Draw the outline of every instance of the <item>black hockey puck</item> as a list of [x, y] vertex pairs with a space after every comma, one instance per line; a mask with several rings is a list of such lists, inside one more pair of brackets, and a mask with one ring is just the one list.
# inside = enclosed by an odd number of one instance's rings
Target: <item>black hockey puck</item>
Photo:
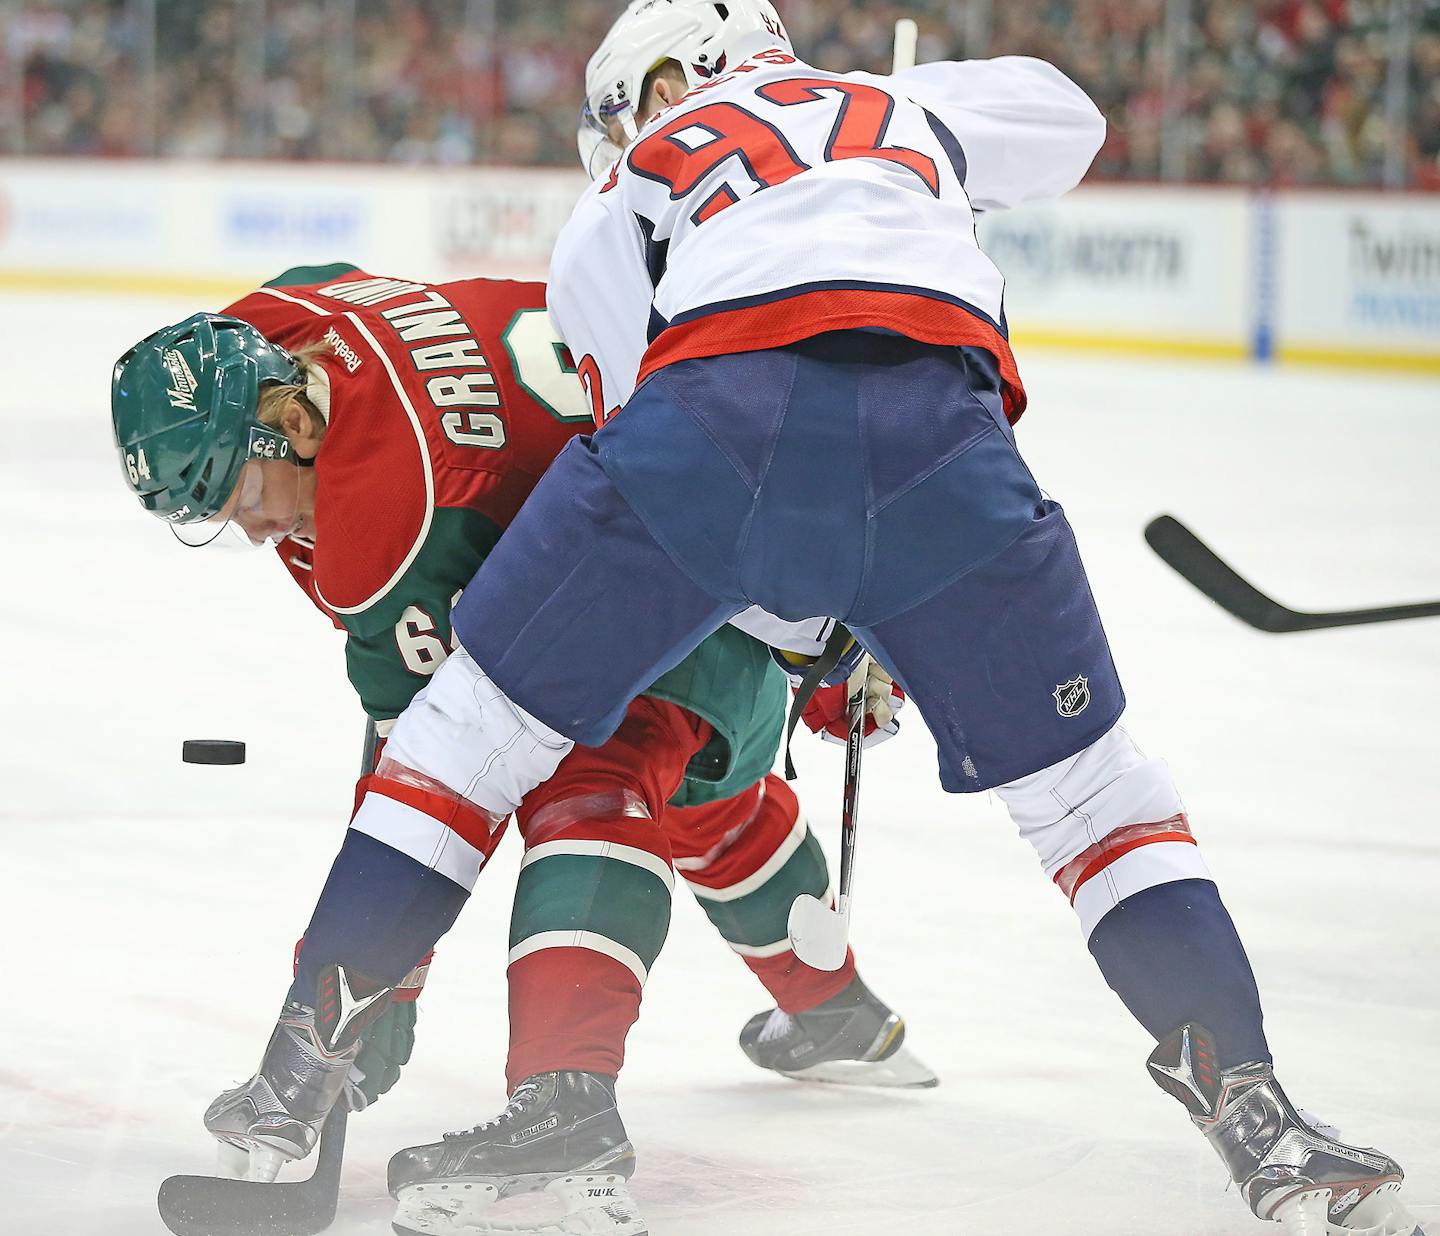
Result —
[[243, 741], [211, 739], [191, 739], [183, 741], [182, 750], [182, 761], [191, 764], [222, 765], [239, 765], [246, 762], [246, 745]]

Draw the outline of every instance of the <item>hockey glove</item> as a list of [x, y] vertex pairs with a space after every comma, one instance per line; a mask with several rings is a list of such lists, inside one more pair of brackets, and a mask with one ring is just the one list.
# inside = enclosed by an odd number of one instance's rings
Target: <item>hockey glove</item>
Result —
[[867, 713], [864, 726], [864, 747], [875, 746], [898, 733], [897, 713], [905, 699], [903, 691], [873, 658], [867, 662], [867, 669], [855, 668], [849, 681], [818, 687], [802, 712], [802, 719], [808, 728], [826, 740], [845, 744], [848, 736], [848, 698], [851, 688], [859, 685], [859, 675], [865, 672], [866, 707]]
[[389, 1006], [363, 1034], [361, 1049], [350, 1070], [347, 1094], [352, 1111], [362, 1110], [392, 1088], [399, 1079], [401, 1069], [410, 1059], [414, 1044], [417, 1018], [417, 1001], [425, 983], [433, 953], [426, 956], [397, 986]]
[[[417, 1013], [416, 1003], [423, 988], [434, 952], [428, 954], [397, 985], [385, 1011], [363, 1032], [360, 1050], [350, 1069], [344, 1094], [351, 1111], [361, 1111], [391, 1089], [398, 1080], [402, 1066], [408, 1062], [413, 1051]], [[295, 945], [294, 958], [297, 965], [304, 937]]]
[[414, 1046], [417, 1006], [413, 1000], [393, 1002], [364, 1034], [360, 1052], [351, 1067], [347, 1092], [352, 1110], [360, 1110], [375, 1102], [399, 1081], [401, 1069], [409, 1061]]

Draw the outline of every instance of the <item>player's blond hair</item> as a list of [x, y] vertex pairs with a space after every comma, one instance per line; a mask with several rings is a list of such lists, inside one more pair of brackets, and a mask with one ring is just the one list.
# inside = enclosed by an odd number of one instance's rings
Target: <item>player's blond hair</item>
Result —
[[[293, 398], [309, 417], [311, 433], [317, 437], [324, 436], [325, 419], [306, 395], [304, 385], [295, 383], [272, 383], [261, 387], [256, 416], [261, 423], [274, 427], [279, 427], [286, 406]], [[302, 368], [318, 364], [321, 358], [331, 353], [330, 345], [320, 338], [290, 350], [290, 354]]]

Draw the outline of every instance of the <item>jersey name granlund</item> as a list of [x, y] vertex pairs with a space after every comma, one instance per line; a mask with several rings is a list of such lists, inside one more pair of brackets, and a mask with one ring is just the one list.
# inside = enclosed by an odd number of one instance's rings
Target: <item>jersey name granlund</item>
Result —
[[[382, 277], [338, 282], [319, 288], [317, 293], [352, 305], [381, 306], [380, 317], [407, 347], [409, 359], [418, 372], [447, 371], [426, 379], [425, 388], [435, 410], [463, 408], [500, 408], [501, 399], [493, 369], [469, 325], [440, 290], [421, 284]], [[450, 410], [442, 413], [440, 422], [447, 437], [459, 445], [503, 446], [505, 432], [503, 418], [493, 413], [466, 413]], [[353, 360], [343, 358], [350, 373], [360, 364], [358, 356], [347, 348]], [[335, 351], [346, 346], [332, 327], [326, 341], [335, 333]]]
[[542, 284], [478, 279], [436, 285], [374, 276], [345, 265], [293, 271], [227, 309], [291, 351], [318, 342], [326, 346], [319, 361], [325, 378], [310, 389], [328, 420], [316, 466], [315, 543], [283, 542], [279, 556], [313, 601], [348, 633], [346, 666], [368, 712], [378, 719], [396, 716], [451, 649], [450, 607], [554, 457], [573, 435], [593, 425], [570, 358], [549, 324]]

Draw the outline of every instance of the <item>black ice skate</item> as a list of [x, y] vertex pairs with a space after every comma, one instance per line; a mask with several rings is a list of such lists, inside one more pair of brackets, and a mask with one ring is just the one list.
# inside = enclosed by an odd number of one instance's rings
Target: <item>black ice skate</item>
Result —
[[1253, 1212], [1261, 1219], [1280, 1222], [1289, 1236], [1425, 1236], [1398, 1198], [1404, 1173], [1395, 1161], [1377, 1150], [1354, 1147], [1339, 1141], [1337, 1132], [1294, 1108], [1274, 1078], [1270, 1064], [1248, 1062], [1220, 1072], [1217, 1068], [1213, 1035], [1194, 1023], [1182, 1026], [1161, 1042], [1148, 1059], [1150, 1074], [1165, 1091], [1180, 1100], [1220, 1156]]
[[776, 1009], [754, 1015], [741, 1031], [739, 1042], [746, 1055], [758, 1066], [792, 1078], [829, 1083], [883, 1087], [926, 1088], [938, 1085], [938, 1077], [904, 1046], [905, 1020], [878, 999], [857, 976], [845, 990], [812, 1010], [792, 1015]]
[[340, 967], [328, 967], [321, 975], [315, 1008], [293, 1001], [285, 1004], [265, 1051], [258, 1073], [247, 1082], [223, 1093], [206, 1109], [205, 1126], [221, 1143], [220, 1175], [257, 1181], [273, 1181], [284, 1163], [306, 1157], [315, 1146], [327, 1115], [345, 1090], [350, 1068], [360, 1049], [360, 1034], [386, 1007], [392, 988], [379, 989], [363, 996], [355, 994], [357, 982]]
[[[398, 1201], [393, 1230], [401, 1234], [520, 1232], [575, 1236], [646, 1236], [647, 1228], [625, 1186], [635, 1167], [635, 1154], [617, 1110], [612, 1079], [593, 1073], [567, 1071], [538, 1074], [519, 1084], [501, 1115], [470, 1130], [445, 1135], [440, 1142], [404, 1149], [392, 1157], [388, 1171], [390, 1192]], [[526, 1224], [486, 1214], [497, 1203], [518, 1195], [544, 1193], [560, 1200], [564, 1214]]]

